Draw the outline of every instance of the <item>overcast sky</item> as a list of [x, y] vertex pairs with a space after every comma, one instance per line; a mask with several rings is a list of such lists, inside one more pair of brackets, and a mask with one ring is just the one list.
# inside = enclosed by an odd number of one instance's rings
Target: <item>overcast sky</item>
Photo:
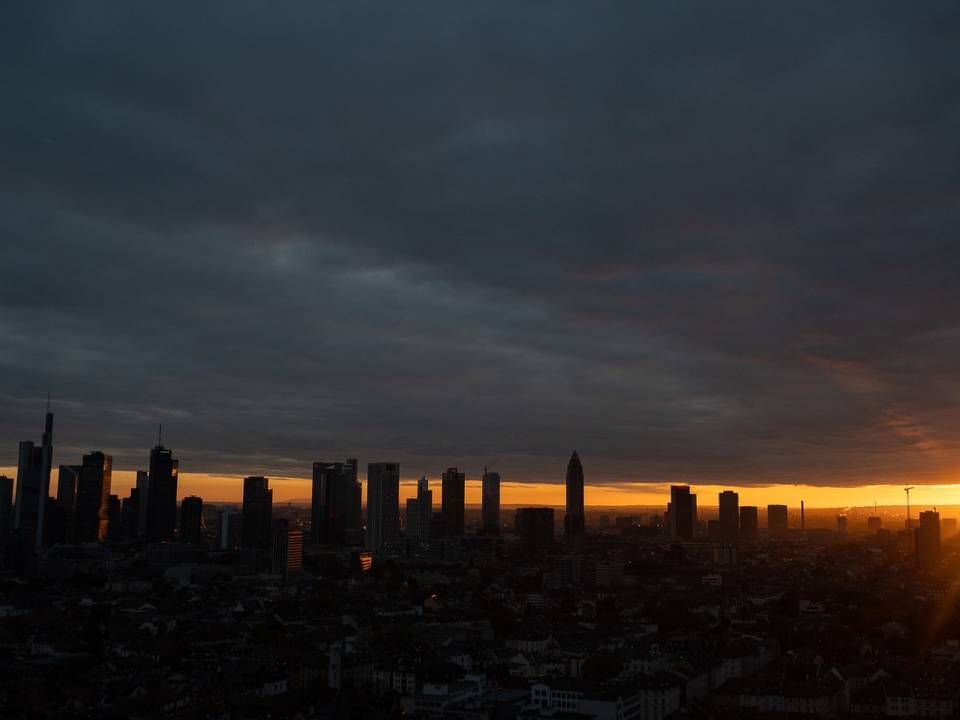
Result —
[[560, 481], [571, 449], [580, 450], [590, 483], [629, 481], [848, 484], [943, 481], [956, 475], [960, 434], [960, 7], [952, 2], [701, 2], [165, 3], [8, 3], [0, 35], [0, 463], [15, 464], [17, 440], [40, 437], [45, 392], [53, 393], [59, 463], [94, 447], [113, 452], [118, 468], [143, 466], [160, 422], [185, 471], [306, 475], [313, 459], [397, 460], [409, 476], [458, 464], [473, 472], [497, 456], [505, 478]]

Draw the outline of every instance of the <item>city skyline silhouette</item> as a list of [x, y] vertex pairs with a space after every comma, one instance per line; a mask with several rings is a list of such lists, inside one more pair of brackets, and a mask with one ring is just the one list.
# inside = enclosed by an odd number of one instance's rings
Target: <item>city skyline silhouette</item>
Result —
[[960, 4], [953, 0], [804, 3], [600, 0], [300, 3], [12, 0], [0, 26], [0, 719], [7, 720], [957, 720], [960, 714]]

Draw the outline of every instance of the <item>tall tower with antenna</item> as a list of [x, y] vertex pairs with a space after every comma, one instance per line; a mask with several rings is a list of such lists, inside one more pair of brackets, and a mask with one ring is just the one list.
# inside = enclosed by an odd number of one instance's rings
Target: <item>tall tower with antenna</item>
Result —
[[39, 448], [31, 441], [22, 441], [19, 446], [18, 463], [16, 482], [16, 496], [14, 508], [14, 528], [29, 536], [31, 544], [39, 548], [44, 542], [45, 513], [49, 492], [49, 483], [52, 464], [53, 450], [52, 438], [53, 432], [53, 415], [50, 409], [49, 393], [47, 397], [44, 430]]

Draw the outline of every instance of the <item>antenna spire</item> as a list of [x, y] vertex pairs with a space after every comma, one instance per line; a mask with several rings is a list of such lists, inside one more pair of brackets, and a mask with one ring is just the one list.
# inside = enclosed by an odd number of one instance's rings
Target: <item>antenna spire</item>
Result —
[[162, 423], [158, 423], [158, 446], [162, 446]]

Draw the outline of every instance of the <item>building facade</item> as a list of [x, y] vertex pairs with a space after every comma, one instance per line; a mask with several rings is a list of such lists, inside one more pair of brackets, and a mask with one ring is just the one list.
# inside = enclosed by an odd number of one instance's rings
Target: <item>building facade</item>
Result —
[[198, 496], [186, 496], [181, 503], [180, 514], [180, 534], [179, 538], [181, 542], [197, 544], [202, 542], [203, 499]]
[[12, 478], [0, 474], [0, 552], [6, 547], [13, 525], [13, 496], [14, 482]]
[[481, 519], [481, 527], [483, 534], [491, 536], [499, 535], [500, 523], [500, 487], [501, 479], [499, 473], [486, 471], [483, 476], [481, 491], [482, 498]]
[[399, 463], [369, 463], [367, 473], [367, 547], [374, 550], [380, 549], [386, 541], [399, 537], [399, 490], [400, 474]]
[[288, 521], [284, 519], [279, 519], [273, 523], [271, 550], [271, 564], [272, 572], [285, 578], [302, 570], [303, 534], [301, 528], [291, 527]]
[[454, 467], [446, 470], [442, 475], [442, 485], [441, 510], [444, 520], [444, 534], [451, 536], [460, 536], [464, 534], [465, 520], [465, 473], [459, 472], [458, 468]]
[[328, 544], [341, 546], [347, 543], [349, 535], [362, 529], [361, 487], [357, 480], [357, 459], [348, 459], [345, 463], [314, 462], [313, 473], [311, 508], [311, 529], [313, 544]]
[[173, 451], [158, 444], [150, 452], [149, 479], [147, 485], [147, 501], [145, 511], [145, 537], [148, 542], [172, 541], [175, 536], [177, 508], [177, 497], [179, 462], [171, 456]]
[[77, 480], [73, 510], [73, 533], [72, 542], [85, 543], [102, 541], [106, 539], [109, 522], [109, 499], [112, 482], [112, 457], [101, 452], [92, 452], [83, 456]]
[[786, 505], [775, 504], [767, 505], [767, 522], [769, 535], [775, 537], [785, 535], [788, 529], [788, 509]]
[[515, 532], [521, 539], [525, 551], [529, 553], [540, 553], [548, 550], [553, 546], [554, 530], [554, 508], [527, 507], [517, 509], [515, 516]]
[[941, 532], [939, 511], [934, 510], [919, 512], [919, 524], [915, 531], [915, 539], [916, 561], [919, 568], [930, 569], [934, 567], [939, 559], [941, 548]]
[[433, 514], [432, 492], [429, 488], [429, 481], [425, 476], [418, 479], [417, 497], [406, 500], [406, 538], [416, 542], [424, 542], [430, 539]]
[[241, 548], [265, 550], [271, 547], [272, 537], [272, 491], [269, 487], [269, 482], [267, 478], [262, 476], [250, 476], [244, 479], [241, 530]]
[[691, 494], [689, 486], [675, 486], [670, 487], [670, 502], [668, 510], [668, 523], [669, 533], [672, 538], [679, 540], [688, 540], [693, 539], [695, 523], [694, 500], [695, 496]]
[[718, 501], [719, 511], [719, 531], [721, 540], [725, 542], [736, 542], [738, 538], [739, 534], [740, 515], [739, 510], [739, 498], [738, 493], [728, 490], [719, 493]]

